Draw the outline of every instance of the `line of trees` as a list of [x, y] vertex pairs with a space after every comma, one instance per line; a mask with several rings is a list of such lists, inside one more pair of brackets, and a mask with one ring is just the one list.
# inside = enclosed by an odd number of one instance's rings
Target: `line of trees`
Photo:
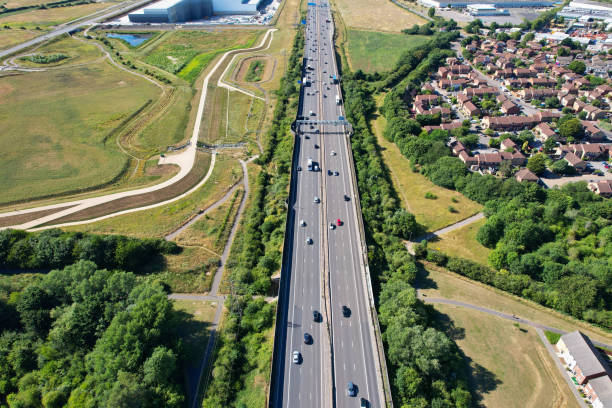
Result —
[[176, 243], [160, 239], [140, 239], [117, 235], [97, 235], [78, 232], [67, 232], [57, 229], [52, 229], [41, 232], [31, 233], [21, 230], [8, 229], [0, 231], [0, 270], [16, 271], [22, 269], [45, 270], [64, 267], [72, 264], [79, 260], [88, 260], [93, 262], [101, 268], [120, 269], [131, 271], [139, 271], [150, 262], [159, 262], [162, 254], [175, 254], [180, 252], [180, 248]]
[[7, 298], [0, 297], [0, 406], [16, 407], [125, 407], [130, 406], [153, 407], [183, 407], [185, 401], [181, 368], [183, 363], [179, 327], [185, 315], [175, 311], [161, 285], [149, 282], [140, 283], [134, 273], [115, 270], [100, 269], [92, 262], [82, 260], [61, 270], [54, 270], [20, 291], [10, 293]]
[[257, 161], [262, 167], [253, 187], [250, 207], [241, 223], [241, 232], [234, 242], [231, 255], [226, 267], [230, 275], [231, 295], [226, 304], [228, 312], [214, 357], [212, 380], [205, 395], [203, 406], [213, 408], [228, 406], [244, 407], [264, 405], [266, 389], [262, 388], [253, 393], [253, 375], [267, 380], [270, 375], [270, 363], [273, 350], [268, 337], [274, 324], [275, 304], [268, 304], [261, 297], [253, 299], [252, 295], [268, 295], [271, 288], [271, 275], [280, 268], [287, 210], [288, 191], [294, 140], [290, 132], [290, 125], [296, 115], [299, 89], [296, 85], [301, 75], [301, 61], [304, 45], [304, 34], [301, 26], [295, 36], [287, 71], [281, 82], [271, 127], [268, 131], [265, 150]]
[[417, 267], [401, 241], [418, 231], [414, 216], [401, 208], [389, 177], [389, 173], [381, 157], [377, 143], [368, 126], [368, 119], [376, 111], [372, 95], [373, 87], [364, 80], [345, 73], [343, 83], [347, 116], [354, 129], [352, 144], [368, 247], [369, 264], [372, 274], [374, 291], [378, 296], [379, 316], [386, 352], [393, 396], [395, 404], [402, 407], [471, 407], [472, 396], [467, 388], [462, 357], [455, 343], [434, 326], [432, 309], [417, 299], [412, 283], [416, 279]]
[[[512, 178], [506, 179], [469, 172], [463, 162], [452, 156], [447, 144], [450, 134], [442, 131], [422, 132], [425, 118], [411, 119], [408, 105], [423, 81], [443, 60], [446, 50], [433, 49], [425, 59], [387, 94], [382, 110], [387, 119], [384, 137], [396, 144], [403, 155], [409, 159], [415, 171], [419, 170], [434, 183], [442, 187], [456, 190], [473, 200], [485, 205], [486, 223], [478, 232], [477, 239], [484, 245], [492, 249], [488, 263], [495, 270], [482, 269], [470, 276], [468, 271], [459, 272], [497, 287], [533, 300], [547, 306], [612, 329], [612, 268], [611, 259], [612, 203], [591, 193], [585, 183], [570, 184], [558, 189], [546, 190], [534, 183], [520, 183]], [[429, 259], [443, 265], [448, 261], [430, 250]], [[543, 156], [531, 158], [528, 166], [535, 167]], [[564, 118], [563, 124], [573, 124], [572, 119]]]

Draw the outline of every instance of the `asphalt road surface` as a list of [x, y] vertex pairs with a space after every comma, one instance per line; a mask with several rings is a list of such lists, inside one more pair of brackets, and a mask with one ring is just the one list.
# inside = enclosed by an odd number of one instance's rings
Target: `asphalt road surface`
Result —
[[[376, 353], [371, 322], [367, 307], [368, 298], [365, 292], [357, 213], [352, 195], [348, 146], [344, 125], [320, 124], [298, 125], [296, 135], [294, 173], [289, 209], [288, 238], [279, 299], [279, 334], [277, 338], [270, 405], [276, 407], [328, 407], [333, 397], [335, 407], [359, 407], [361, 398], [368, 400], [371, 407], [382, 407], [376, 368]], [[338, 76], [333, 47], [333, 25], [328, 0], [308, 5], [306, 29], [304, 78], [310, 82], [310, 86], [302, 86], [298, 116], [308, 117], [310, 121], [338, 120], [343, 114], [342, 101], [337, 101], [336, 96], [341, 97], [340, 85], [331, 78]], [[331, 308], [327, 314], [322, 296], [324, 283], [322, 271], [324, 261], [328, 264], [324, 271], [328, 273]], [[349, 396], [347, 390], [349, 381], [356, 385], [357, 396]], [[308, 166], [309, 158], [320, 166], [320, 171], [309, 171]], [[314, 322], [313, 310], [324, 313], [320, 322]], [[304, 344], [304, 332], [313, 336], [313, 344]], [[302, 357], [299, 363], [294, 363], [292, 353], [297, 350]], [[331, 330], [331, 349], [326, 331], [328, 325]], [[349, 314], [343, 314], [343, 306], [348, 308]], [[312, 238], [312, 245], [306, 242], [308, 238]]]

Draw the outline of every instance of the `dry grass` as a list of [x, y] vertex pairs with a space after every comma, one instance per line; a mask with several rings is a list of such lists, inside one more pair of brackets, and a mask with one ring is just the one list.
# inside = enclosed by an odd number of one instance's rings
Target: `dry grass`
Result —
[[0, 26], [9, 25], [15, 27], [22, 25], [28, 28], [32, 28], [39, 26], [42, 28], [47, 28], [82, 17], [100, 10], [109, 7], [109, 3], [105, 3], [101, 2], [67, 7], [61, 7], [45, 9], [39, 9], [31, 11], [9, 15], [4, 17], [0, 17]]
[[[372, 123], [373, 130], [382, 149], [383, 158], [391, 173], [393, 183], [402, 203], [402, 206], [415, 215], [416, 221], [428, 231], [434, 231], [469, 217], [477, 213], [482, 209], [481, 205], [468, 199], [458, 192], [437, 186], [431, 182], [424, 176], [419, 173], [411, 172], [409, 160], [404, 157], [395, 144], [388, 141], [381, 136], [387, 120], [380, 114]], [[433, 193], [438, 199], [425, 199], [425, 193]], [[449, 206], [453, 206], [458, 211], [453, 213], [448, 210]], [[379, 96], [378, 102], [382, 103], [383, 96]], [[451, 201], [454, 197], [456, 202]]]
[[428, 247], [439, 250], [449, 255], [469, 259], [482, 264], [488, 265], [488, 256], [491, 250], [480, 244], [476, 239], [476, 235], [479, 229], [486, 221], [486, 219], [482, 219], [473, 223], [440, 236], [437, 240], [429, 243]]
[[510, 321], [449, 305], [435, 305], [436, 309], [443, 314], [439, 318], [443, 325], [450, 326], [450, 331], [469, 362], [470, 385], [482, 405], [488, 407], [521, 408], [545, 408], [578, 407], [577, 402], [539, 337], [533, 327], [516, 327]]
[[183, 311], [192, 315], [194, 319], [200, 322], [213, 322], [217, 306], [217, 302], [213, 301], [191, 300], [183, 300], [175, 299], [173, 301], [175, 309]]
[[[418, 286], [421, 292], [432, 298], [438, 297], [457, 300], [510, 314], [515, 314], [519, 317], [567, 331], [579, 330], [596, 340], [608, 343], [612, 342], [612, 334], [589, 324], [544, 307], [535, 303], [512, 295], [448, 271], [433, 264], [425, 263], [426, 272], [418, 278]], [[471, 312], [473, 316], [481, 318], [482, 314], [475, 312]]]
[[355, 28], [375, 31], [398, 32], [415, 24], [422, 24], [426, 21], [420, 17], [401, 8], [395, 5], [388, 0], [335, 0], [334, 2], [336, 7], [341, 13], [347, 28]]
[[39, 31], [33, 30], [25, 30], [14, 28], [12, 29], [0, 28], [0, 49], [8, 48], [14, 45], [19, 44], [37, 36], [41, 34]]

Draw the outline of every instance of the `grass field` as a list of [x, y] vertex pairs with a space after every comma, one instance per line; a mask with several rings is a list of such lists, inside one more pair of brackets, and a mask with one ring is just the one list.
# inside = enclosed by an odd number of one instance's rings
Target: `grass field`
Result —
[[401, 8], [395, 5], [388, 0], [335, 0], [335, 7], [341, 12], [344, 22], [349, 29], [354, 28], [375, 31], [399, 32], [403, 29], [411, 27], [415, 24], [422, 24], [426, 21], [420, 17]]
[[467, 357], [466, 368], [469, 374], [470, 386], [482, 406], [512, 408], [545, 408], [578, 407], [577, 402], [539, 337], [533, 327], [517, 327], [509, 321], [496, 317], [448, 305], [435, 305], [435, 309], [442, 313], [437, 317], [442, 326], [446, 326], [460, 348]]
[[8, 48], [14, 45], [24, 42], [41, 34], [41, 32], [36, 30], [24, 30], [16, 28], [12, 29], [2, 28], [4, 26], [0, 26], [0, 49]]
[[[481, 205], [468, 199], [458, 192], [437, 186], [431, 182], [424, 176], [419, 173], [412, 172], [409, 160], [404, 157], [394, 143], [388, 141], [381, 136], [387, 120], [380, 114], [373, 122], [372, 126], [382, 150], [384, 161], [390, 170], [394, 186], [400, 197], [403, 206], [416, 216], [416, 221], [428, 231], [434, 231], [469, 217], [482, 209]], [[437, 199], [426, 199], [425, 194], [429, 192], [435, 195]], [[449, 212], [449, 206], [455, 207], [457, 213]], [[380, 96], [378, 102], [383, 102]]]
[[423, 44], [430, 39], [430, 37], [418, 35], [407, 35], [400, 33], [392, 33], [349, 29], [348, 32], [348, 51], [352, 71], [360, 69], [367, 73], [388, 71], [394, 67], [398, 60], [401, 54], [405, 51]]
[[195, 192], [184, 198], [172, 203], [148, 210], [122, 215], [93, 223], [70, 227], [66, 229], [102, 233], [114, 233], [140, 237], [162, 237], [171, 232], [199, 210], [207, 207], [220, 198], [233, 185], [240, 180], [242, 174], [239, 163], [229, 156], [218, 154], [213, 172], [207, 182]]
[[30, 73], [0, 78], [0, 132], [3, 136], [0, 142], [0, 172], [3, 176], [0, 183], [3, 193], [0, 203], [26, 199], [98, 185], [115, 178], [124, 168], [127, 159], [118, 149], [114, 140], [105, 140], [108, 134], [123, 120], [160, 94], [160, 90], [151, 83], [120, 70], [105, 62], [66, 69]]
[[184, 247], [182, 253], [175, 255], [168, 255], [164, 256], [166, 264], [160, 269], [155, 270], [149, 275], [151, 279], [158, 279], [169, 287], [171, 292], [180, 293], [203, 293], [209, 291], [220, 258], [215, 254], [204, 248], [196, 247]]
[[244, 79], [249, 82], [256, 82], [261, 81], [262, 77], [265, 68], [266, 60], [256, 60], [250, 62], [249, 66], [248, 71]]
[[[424, 267], [421, 271], [417, 283], [420, 292], [431, 298], [438, 297], [457, 300], [484, 307], [509, 314], [515, 314], [519, 317], [567, 331], [573, 331], [578, 329], [595, 340], [612, 343], [612, 334], [589, 324], [572, 318], [532, 302], [517, 297], [451, 272], [430, 263], [424, 263]], [[471, 316], [480, 318], [484, 314], [474, 311]]]
[[12, 14], [5, 16], [0, 16], [0, 26], [8, 25], [13, 28], [25, 27], [28, 29], [34, 29], [39, 26], [42, 29], [49, 29], [54, 26], [79, 18], [111, 6], [111, 3], [101, 2], [65, 7], [61, 7], [45, 9], [37, 9], [21, 13]]
[[157, 42], [154, 48], [146, 48], [144, 62], [160, 68], [168, 72], [175, 74], [189, 82], [193, 82], [204, 68], [218, 55], [231, 49], [244, 48], [250, 47], [261, 32], [256, 30], [227, 30], [214, 32], [200, 31], [177, 31], [165, 36], [162, 41]]
[[472, 260], [480, 263], [484, 265], [488, 265], [488, 256], [491, 250], [480, 244], [476, 239], [476, 235], [479, 229], [486, 221], [486, 219], [482, 219], [473, 223], [440, 236], [437, 240], [433, 241], [428, 244], [429, 248], [437, 249], [449, 255], [455, 256]]
[[103, 58], [103, 55], [98, 48], [93, 45], [75, 39], [66, 35], [61, 37], [56, 40], [42, 46], [31, 52], [34, 55], [41, 55], [43, 56], [55, 54], [63, 54], [69, 57], [59, 61], [47, 64], [41, 64], [30, 61], [25, 58], [20, 58], [15, 61], [20, 65], [29, 67], [44, 68], [88, 63]]

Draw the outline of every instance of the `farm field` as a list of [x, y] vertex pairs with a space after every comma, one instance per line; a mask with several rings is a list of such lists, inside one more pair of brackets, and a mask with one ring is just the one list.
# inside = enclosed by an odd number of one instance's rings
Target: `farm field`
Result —
[[393, 32], [399, 32], [403, 29], [411, 27], [415, 24], [423, 24], [426, 20], [397, 6], [387, 0], [335, 0], [335, 5], [342, 15], [342, 17], [348, 29], [361, 29], [374, 31]]
[[107, 140], [108, 135], [125, 119], [159, 96], [161, 90], [149, 82], [120, 70], [106, 62], [56, 70], [0, 77], [0, 133], [4, 136], [0, 142], [1, 160], [0, 171], [4, 176], [0, 182], [3, 193], [0, 203], [24, 200], [100, 185], [119, 176], [125, 168], [126, 156], [120, 152], [114, 139]]
[[39, 26], [42, 30], [47, 30], [55, 26], [96, 12], [112, 6], [112, 3], [100, 2], [72, 6], [30, 10], [24, 12], [12, 14], [5, 16], [0, 16], [0, 26], [8, 25], [14, 29], [20, 29], [22, 26], [28, 29], [34, 29]]
[[[477, 213], [482, 209], [481, 205], [468, 199], [458, 192], [440, 187], [432, 183], [424, 176], [419, 173], [414, 173], [410, 167], [410, 161], [402, 155], [395, 144], [386, 140], [382, 135], [387, 120], [381, 114], [373, 121], [372, 126], [378, 142], [381, 147], [384, 161], [389, 168], [395, 189], [398, 194], [404, 208], [414, 214], [418, 223], [423, 226], [426, 231], [434, 231], [469, 217]], [[438, 198], [432, 199], [424, 198], [427, 192]], [[381, 95], [377, 101], [380, 105], [385, 95]], [[456, 212], [451, 212], [449, 207], [453, 207]]]
[[360, 30], [348, 29], [348, 51], [350, 64], [353, 71], [360, 69], [366, 73], [381, 72], [393, 69], [401, 54], [405, 51], [423, 44], [428, 41], [431, 37], [418, 35], [408, 35], [401, 33], [392, 33]]
[[[204, 209], [223, 196], [227, 190], [241, 179], [242, 175], [240, 166], [236, 159], [226, 155], [219, 154], [216, 159], [216, 163], [213, 172], [207, 182], [193, 193], [182, 199], [166, 205], [151, 209], [118, 216], [92, 223], [69, 227], [65, 229], [101, 233], [120, 234], [144, 238], [151, 237], [162, 237], [171, 232], [199, 210]], [[198, 159], [198, 166], [202, 166], [206, 169], [203, 174], [207, 171], [211, 156], [207, 153], [201, 153], [202, 157]]]
[[[509, 314], [515, 314], [519, 317], [567, 331], [580, 330], [593, 339], [604, 342], [612, 343], [612, 334], [587, 323], [575, 319], [527, 300], [517, 297], [454, 273], [430, 263], [424, 262], [416, 282], [419, 292], [430, 298], [443, 298], [457, 300]], [[482, 316], [481, 312], [471, 311], [472, 318]]]
[[441, 236], [437, 239], [429, 243], [428, 247], [442, 251], [446, 254], [463, 258], [469, 259], [484, 265], [488, 265], [488, 256], [491, 250], [480, 244], [476, 239], [476, 235], [479, 229], [486, 221], [486, 219], [482, 219], [473, 223], [457, 229]]
[[439, 313], [438, 322], [447, 329], [465, 355], [470, 388], [476, 395], [479, 405], [489, 407], [520, 408], [546, 408], [579, 407], [575, 398], [539, 337], [535, 328], [523, 326], [517, 327], [511, 322], [500, 318], [453, 306], [440, 304], [434, 306]]

